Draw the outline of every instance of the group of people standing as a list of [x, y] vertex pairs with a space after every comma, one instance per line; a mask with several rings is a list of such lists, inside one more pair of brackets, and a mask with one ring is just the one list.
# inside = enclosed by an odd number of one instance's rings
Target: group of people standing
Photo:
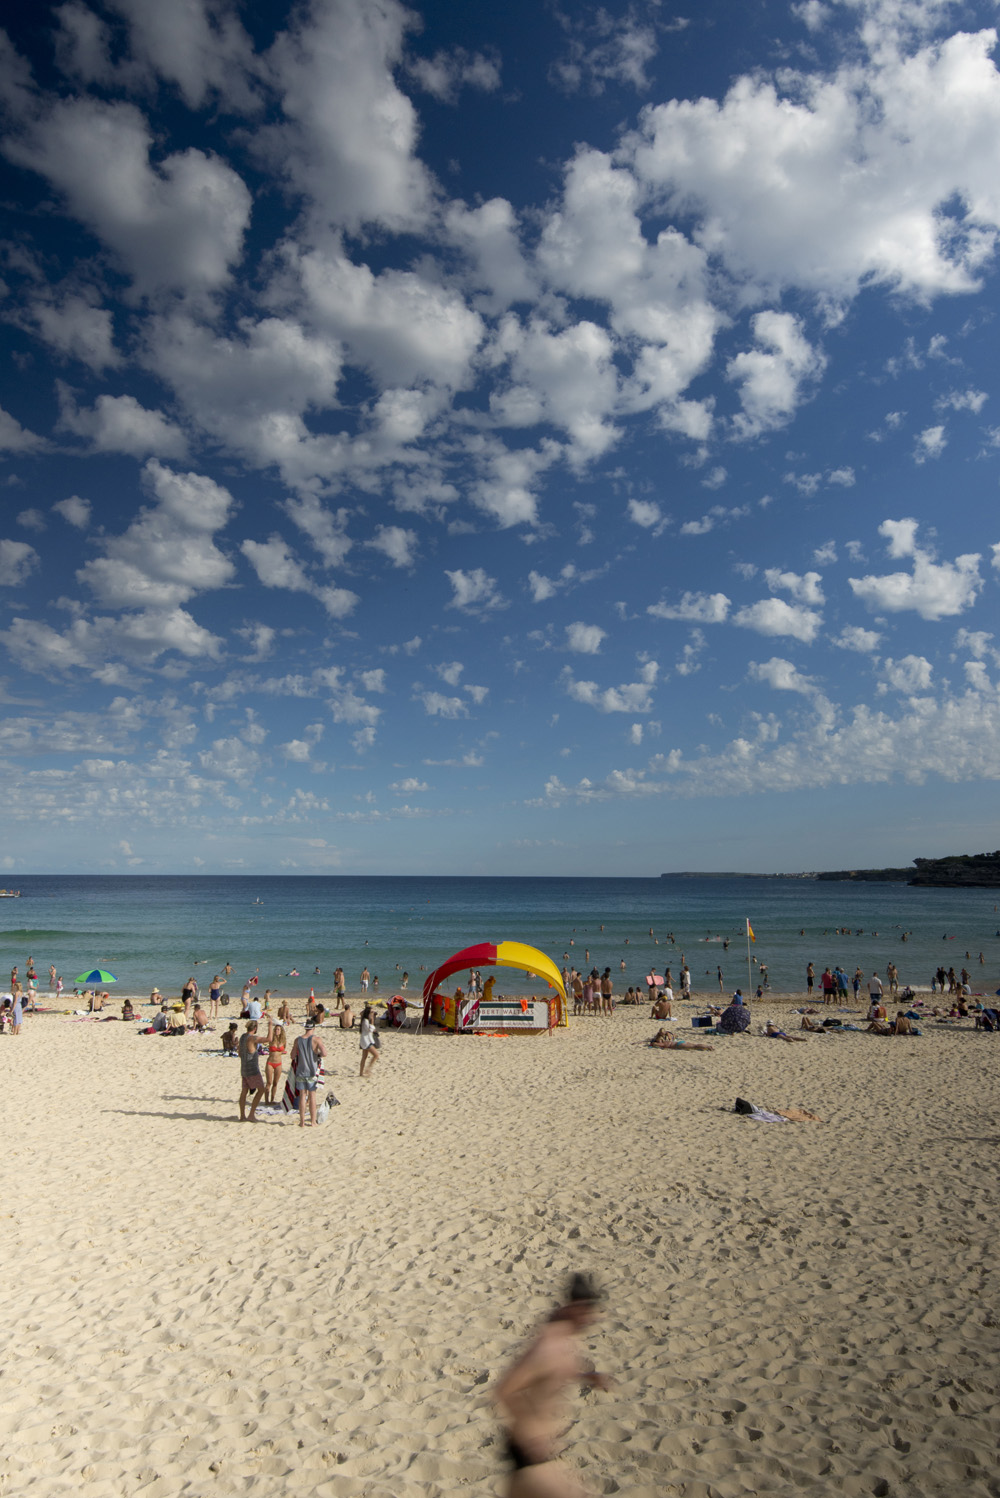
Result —
[[[293, 1023], [287, 1000], [278, 1011], [278, 1021], [251, 999], [249, 1006], [259, 1011], [246, 1017], [244, 1033], [237, 1035], [237, 1022], [233, 1021], [223, 1038], [223, 1050], [239, 1055], [241, 1072], [241, 1089], [239, 1097], [240, 1122], [256, 1122], [260, 1104], [272, 1109], [277, 1107], [288, 1045], [287, 1024]], [[327, 1051], [319, 1032], [325, 1013], [322, 1005], [316, 1005], [313, 1012], [307, 1014], [303, 1033], [293, 1041], [288, 1059], [291, 1079], [297, 1096], [300, 1127], [315, 1126], [317, 1122], [317, 1091], [324, 1074], [323, 1064]], [[380, 1040], [372, 1007], [366, 1003], [360, 1019], [360, 1076], [371, 1078], [375, 1065], [380, 1058]], [[353, 1016], [346, 1004], [340, 1019], [340, 1028], [353, 1029]], [[261, 1056], [265, 1058], [265, 1075], [261, 1071]], [[261, 1023], [266, 1024], [266, 1033], [260, 1034]]]
[[614, 986], [609, 966], [601, 974], [595, 965], [585, 977], [574, 968], [570, 970], [563, 969], [563, 981], [567, 992], [572, 991], [574, 1015], [591, 1014], [614, 1014]]
[[[825, 1005], [847, 1001], [852, 989], [855, 1002], [859, 1000], [862, 988], [866, 985], [862, 967], [857, 966], [853, 977], [849, 978], [845, 970], [838, 965], [831, 969], [828, 965], [820, 976], [819, 984]], [[870, 999], [881, 998], [884, 987], [887, 986], [890, 997], [895, 997], [899, 990], [898, 970], [895, 964], [891, 962], [887, 965], [885, 985], [877, 972], [873, 972], [867, 983], [867, 989]], [[807, 996], [814, 995], [816, 983], [814, 963], [807, 964], [806, 977]]]

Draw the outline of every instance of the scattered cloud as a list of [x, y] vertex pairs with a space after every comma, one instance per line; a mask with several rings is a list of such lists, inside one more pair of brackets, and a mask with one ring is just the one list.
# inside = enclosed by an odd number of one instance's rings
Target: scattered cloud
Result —
[[40, 558], [34, 548], [25, 542], [3, 539], [0, 543], [0, 587], [16, 587], [24, 583], [39, 564]]
[[77, 529], [86, 529], [90, 523], [91, 513], [91, 504], [89, 500], [74, 495], [53, 504], [52, 510]]
[[688, 621], [694, 623], [724, 623], [730, 610], [730, 599], [722, 593], [700, 594], [685, 592], [676, 604], [660, 603], [648, 605], [646, 612], [654, 617], [665, 619]]
[[786, 425], [810, 386], [822, 373], [826, 363], [824, 356], [812, 347], [805, 336], [800, 319], [791, 314], [768, 311], [755, 314], [751, 321], [755, 347], [734, 356], [726, 367], [727, 378], [739, 386], [742, 410], [733, 423], [734, 436], [741, 440], [751, 439]]
[[567, 93], [603, 94], [610, 85], [626, 85], [641, 93], [649, 88], [648, 67], [658, 52], [656, 5], [631, 3], [622, 16], [614, 16], [605, 8], [574, 14], [555, 12], [567, 37], [565, 52], [550, 67], [549, 78]]
[[748, 506], [727, 508], [723, 506], [714, 506], [698, 520], [684, 522], [680, 528], [680, 534], [688, 536], [708, 534], [719, 526], [746, 516], [750, 513]]
[[412, 57], [407, 64], [407, 71], [422, 89], [444, 103], [455, 104], [463, 87], [489, 93], [499, 90], [501, 83], [501, 65], [498, 55], [481, 52], [471, 53], [461, 46], [449, 50], [441, 49], [431, 58]]
[[613, 687], [601, 688], [595, 681], [577, 681], [569, 667], [564, 668], [560, 679], [567, 694], [575, 701], [594, 708], [602, 714], [619, 712], [634, 713], [645, 713], [651, 711], [653, 690], [657, 680], [659, 669], [657, 662], [649, 661], [640, 666], [639, 680]]
[[627, 509], [629, 517], [634, 523], [645, 529], [657, 529], [663, 522], [663, 517], [659, 504], [655, 501], [629, 499]]
[[914, 451], [914, 459], [917, 464], [922, 464], [929, 459], [940, 457], [947, 443], [944, 425], [937, 425], [926, 428], [917, 435]]
[[772, 593], [783, 591], [788, 593], [797, 602], [811, 606], [820, 606], [826, 601], [821, 586], [822, 580], [820, 574], [811, 571], [801, 575], [791, 572], [784, 572], [777, 568], [766, 568], [764, 574], [765, 580]]
[[416, 699], [423, 703], [425, 713], [429, 716], [435, 716], [452, 719], [468, 716], [468, 708], [464, 701], [457, 697], [448, 697], [435, 691], [426, 691], [417, 694]]
[[862, 654], [871, 654], [877, 649], [882, 636], [878, 631], [867, 630], [859, 626], [845, 626], [837, 636], [832, 637], [831, 643], [839, 648]]
[[800, 672], [793, 663], [778, 657], [773, 657], [765, 663], [750, 662], [749, 671], [751, 679], [764, 683], [776, 690], [793, 692], [808, 696], [813, 695], [817, 690], [814, 681]]
[[924, 657], [911, 654], [897, 660], [887, 659], [882, 662], [881, 673], [886, 687], [903, 694], [910, 694], [927, 691], [931, 685], [932, 671], [931, 665]]
[[771, 597], [740, 609], [733, 615], [733, 623], [767, 636], [789, 636], [810, 645], [816, 639], [822, 620], [820, 615], [804, 607]]
[[572, 652], [584, 654], [598, 654], [602, 643], [606, 636], [606, 632], [597, 625], [588, 625], [581, 622], [575, 622], [566, 626], [566, 648]]
[[852, 591], [873, 613], [915, 611], [926, 620], [936, 620], [960, 613], [972, 606], [983, 585], [979, 572], [980, 555], [976, 553], [965, 554], [950, 562], [937, 563], [916, 543], [917, 521], [909, 519], [900, 521], [886, 520], [878, 531], [889, 539], [888, 551], [891, 558], [912, 557], [913, 564], [911, 573], [897, 572], [881, 576], [873, 575], [848, 579]]
[[448, 606], [472, 614], [493, 612], [507, 607], [507, 602], [500, 593], [495, 579], [491, 577], [481, 568], [469, 570], [445, 570], [453, 589], [453, 596]]

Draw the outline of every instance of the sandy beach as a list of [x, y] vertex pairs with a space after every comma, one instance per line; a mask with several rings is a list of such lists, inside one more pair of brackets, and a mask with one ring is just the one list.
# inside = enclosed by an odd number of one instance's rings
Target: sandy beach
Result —
[[[266, 1118], [253, 1127], [237, 1124], [238, 1063], [218, 1056], [218, 1036], [139, 1037], [131, 1026], [28, 1016], [22, 1037], [0, 1039], [4, 1255], [0, 1310], [6, 1333], [0, 1404], [0, 1495], [169, 1498], [304, 1492], [327, 1498], [402, 1498], [501, 1491], [504, 1471], [487, 1390], [556, 1293], [568, 1269], [590, 1269], [608, 1290], [608, 1311], [591, 1338], [590, 1354], [616, 1386], [576, 1397], [565, 1457], [595, 1492], [728, 1498], [734, 1494], [995, 1495], [1000, 1286], [995, 1276], [997, 1036], [929, 1026], [920, 1040], [849, 1034], [793, 1046], [752, 1036], [720, 1039], [714, 1053], [658, 1053], [643, 1046], [653, 1031], [645, 1006], [539, 1039], [386, 1035], [376, 1081], [359, 1081], [357, 1036], [326, 1029], [330, 1084], [342, 1101], [325, 1127], [310, 1131]], [[824, 1123], [764, 1125], [729, 1112], [737, 1093], [763, 1106], [805, 1105]], [[754, 1007], [754, 1030], [772, 1012], [789, 1025], [787, 1005]]]

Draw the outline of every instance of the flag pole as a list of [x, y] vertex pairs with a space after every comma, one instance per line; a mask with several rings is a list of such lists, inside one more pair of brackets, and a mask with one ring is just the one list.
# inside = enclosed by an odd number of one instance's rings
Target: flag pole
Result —
[[753, 990], [751, 964], [750, 943], [750, 923], [748, 917], [745, 921], [746, 927], [747, 957], [748, 971], [748, 991], [747, 1000], [749, 1003]]

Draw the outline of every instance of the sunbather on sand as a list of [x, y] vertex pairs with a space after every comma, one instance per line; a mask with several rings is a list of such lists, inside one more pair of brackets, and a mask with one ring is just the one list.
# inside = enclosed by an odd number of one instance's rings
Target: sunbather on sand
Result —
[[806, 1035], [790, 1035], [783, 1031], [776, 1028], [770, 1020], [766, 1022], [764, 1033], [768, 1038], [779, 1038], [789, 1043], [798, 1042], [804, 1042], [808, 1039]]
[[801, 1029], [815, 1034], [825, 1035], [827, 1032], [823, 1025], [814, 1021], [807, 1015], [803, 1015], [801, 1022]]
[[649, 1047], [663, 1049], [678, 1049], [708, 1051], [715, 1050], [713, 1045], [702, 1042], [695, 1042], [679, 1036], [663, 1027], [657, 1033], [649, 1043]]

